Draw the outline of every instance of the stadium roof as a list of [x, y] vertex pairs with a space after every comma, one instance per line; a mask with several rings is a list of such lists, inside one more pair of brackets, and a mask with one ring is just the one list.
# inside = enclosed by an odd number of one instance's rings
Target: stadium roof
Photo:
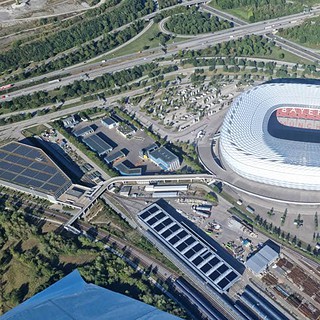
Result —
[[98, 155], [102, 155], [111, 151], [112, 151], [113, 148], [105, 141], [102, 138], [95, 134], [96, 135], [93, 135], [83, 139], [83, 143], [85, 143], [89, 148], [98, 153]]
[[74, 319], [81, 320], [109, 320], [113, 319], [130, 320], [174, 320], [179, 318], [159, 310], [154, 307], [123, 295], [92, 284], [87, 284], [81, 277], [78, 271], [76, 270], [70, 274], [49, 287], [8, 312], [0, 318], [3, 320], [44, 320], [70, 320]]
[[273, 249], [268, 245], [265, 245], [265, 246], [252, 256], [246, 261], [246, 265], [253, 273], [258, 274], [262, 273], [265, 269], [277, 259], [279, 255], [279, 253]]
[[178, 157], [165, 147], [163, 146], [160, 147], [150, 152], [149, 151], [149, 155], [156, 159], [160, 159], [164, 162], [169, 163], [173, 163], [171, 162], [177, 161]]
[[12, 142], [0, 147], [0, 180], [5, 181], [9, 184], [15, 186], [17, 185], [25, 188], [30, 191], [30, 189], [37, 191], [45, 195], [50, 195], [57, 198], [67, 190], [72, 184], [70, 178], [65, 175], [41, 149], [17, 142]]
[[[291, 188], [310, 190], [320, 190], [320, 143], [299, 141], [296, 133], [295, 140], [289, 139], [281, 139], [273, 135], [270, 129], [270, 121], [275, 110], [282, 108], [307, 109], [313, 113], [320, 108], [320, 85], [297, 83], [268, 83], [253, 88], [243, 93], [234, 100], [223, 122], [220, 139], [220, 152], [223, 164], [247, 179], [268, 184]], [[291, 132], [296, 128], [290, 128]]]
[[141, 211], [138, 216], [160, 243], [164, 245], [180, 259], [195, 273], [210, 286], [220, 292], [228, 290], [240, 277], [240, 269], [244, 269], [243, 265], [239, 263], [216, 242], [211, 238], [206, 236], [203, 232], [181, 216], [175, 209], [162, 199]]

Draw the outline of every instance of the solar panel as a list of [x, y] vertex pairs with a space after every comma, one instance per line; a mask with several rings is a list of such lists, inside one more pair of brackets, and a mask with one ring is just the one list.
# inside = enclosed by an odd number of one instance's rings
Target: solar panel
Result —
[[15, 175], [15, 174], [12, 173], [7, 171], [3, 171], [0, 176], [2, 180], [3, 179], [6, 180], [10, 182], [14, 179]]
[[144, 213], [139, 216], [144, 220], [151, 215], [151, 212], [149, 211], [148, 211], [144, 212]]
[[29, 188], [33, 188], [45, 194], [49, 194], [57, 197], [63, 193], [72, 183], [71, 181], [51, 160], [42, 150], [34, 147], [16, 142], [11, 142], [6, 145], [0, 147], [0, 179], [6, 181]]
[[26, 167], [30, 166], [31, 165], [33, 161], [27, 158], [20, 158], [15, 162], [18, 164], [20, 164]]
[[217, 270], [215, 271], [211, 274], [210, 273], [209, 279], [210, 277], [212, 281], [213, 279], [213, 281], [217, 279], [220, 275], [220, 274]]
[[228, 270], [228, 267], [224, 264], [220, 266], [217, 270], [217, 271], [221, 274]]
[[29, 180], [28, 183], [29, 186], [36, 188], [40, 188], [43, 184], [43, 182], [36, 180]]
[[196, 241], [195, 238], [191, 237], [190, 237], [184, 242], [188, 245], [190, 245]]
[[224, 289], [229, 283], [229, 281], [225, 278], [221, 278], [223, 279], [219, 281], [217, 285], [218, 286], [222, 289]]
[[170, 236], [173, 232], [173, 231], [169, 229], [165, 231], [162, 235], [165, 239], [166, 238]]
[[[35, 178], [35, 177], [38, 173], [38, 171], [32, 170], [28, 168], [27, 170], [26, 168], [27, 173], [26, 175], [31, 178]], [[23, 174], [25, 173], [24, 171]]]
[[[49, 180], [51, 177], [50, 175], [42, 172], [41, 173], [39, 172], [34, 178], [36, 179], [44, 182]], [[28, 176], [29, 170], [26, 170], [25, 175]]]
[[205, 273], [211, 269], [212, 268], [210, 264], [206, 263], [208, 264], [205, 264], [205, 265], [201, 267], [201, 269], [203, 272], [204, 273]]
[[[196, 273], [200, 275], [202, 279], [206, 278], [206, 282], [220, 292], [227, 290], [240, 276], [232, 265], [227, 259], [234, 259], [228, 256], [226, 252], [222, 251], [218, 244], [212, 243], [196, 230], [191, 230], [192, 226], [186, 226], [187, 222], [183, 218], [181, 223], [179, 219], [179, 213], [175, 211], [167, 211], [166, 205], [162, 206], [160, 200], [138, 214], [139, 218], [143, 220], [149, 227], [149, 231], [153, 233], [157, 238], [169, 248]], [[165, 230], [170, 224], [174, 223], [169, 229]], [[219, 286], [214, 282], [219, 280]], [[151, 217], [155, 212], [156, 216]], [[228, 278], [225, 277], [232, 273]]]
[[19, 184], [26, 185], [27, 185], [27, 184], [30, 179], [26, 177], [22, 176], [15, 176], [14, 180], [13, 181]]
[[226, 277], [226, 280], [227, 278], [229, 282], [233, 281], [237, 276], [235, 272], [234, 273], [233, 271], [229, 273]]
[[62, 175], [58, 173], [56, 174], [52, 177], [51, 178], [48, 182], [50, 182], [52, 184], [60, 185], [64, 183], [64, 180]]
[[10, 166], [9, 171], [16, 173], [21, 173], [25, 168], [21, 166], [17, 165], [14, 165], [14, 164]]
[[15, 150], [15, 148], [16, 150], [18, 146], [15, 144], [8, 144], [6, 145], [1, 147], [2, 150], [5, 150], [11, 152]]
[[6, 153], [2, 152], [0, 152], [0, 159], [2, 159], [6, 157], [8, 155]]
[[169, 240], [169, 244], [170, 243], [173, 245], [180, 240], [179, 239], [177, 236], [175, 236]]
[[196, 258], [192, 261], [194, 265], [195, 263], [196, 267], [198, 265], [203, 261], [205, 260], [199, 256], [199, 257]]
[[39, 162], [33, 162], [30, 166], [31, 168], [36, 170], [39, 171], [43, 171], [45, 167], [45, 164], [43, 164]]
[[1, 169], [4, 170], [8, 170], [11, 166], [12, 164], [7, 162], [3, 162], [5, 161], [1, 162]]
[[182, 243], [179, 245], [178, 245], [176, 249], [181, 252], [182, 251], [189, 246], [184, 242]]

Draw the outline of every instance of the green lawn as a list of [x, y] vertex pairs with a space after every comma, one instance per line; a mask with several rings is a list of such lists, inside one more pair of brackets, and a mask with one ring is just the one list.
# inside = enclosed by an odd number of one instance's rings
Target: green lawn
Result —
[[48, 129], [47, 127], [41, 124], [42, 125], [39, 125], [32, 127], [29, 128], [24, 130], [23, 133], [26, 137], [28, 137], [36, 135], [40, 135], [40, 134]]
[[[284, 62], [289, 62], [303, 64], [308, 64], [313, 63], [312, 61], [302, 58], [290, 52], [276, 46], [272, 48], [272, 54], [267, 56], [259, 56], [255, 55], [254, 57], [259, 58], [273, 59], [278, 60]], [[282, 59], [281, 60], [279, 56], [281, 53], [285, 54], [284, 55], [284, 58]]]
[[[156, 33], [160, 32], [158, 24], [153, 24], [149, 29], [138, 38], [134, 41], [123, 47], [111, 54], [107, 54], [104, 58], [108, 59], [118, 57], [125, 55], [142, 52], [144, 47], [146, 46], [150, 47], [148, 49], [159, 47], [159, 40], [158, 38], [154, 38], [154, 39], [150, 41], [150, 38], [153, 38]], [[173, 39], [171, 39], [166, 43], [169, 44], [187, 40], [189, 38], [181, 38], [177, 37]], [[101, 59], [99, 59], [101, 62], [102, 57]]]

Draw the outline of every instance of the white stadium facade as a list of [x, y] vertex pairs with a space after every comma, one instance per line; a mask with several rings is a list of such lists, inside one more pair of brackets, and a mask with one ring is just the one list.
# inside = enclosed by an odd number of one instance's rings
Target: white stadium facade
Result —
[[219, 144], [220, 158], [225, 167], [230, 169], [239, 175], [250, 180], [276, 186], [308, 190], [320, 190], [320, 85], [301, 83], [265, 83], [241, 94], [232, 104], [223, 122]]

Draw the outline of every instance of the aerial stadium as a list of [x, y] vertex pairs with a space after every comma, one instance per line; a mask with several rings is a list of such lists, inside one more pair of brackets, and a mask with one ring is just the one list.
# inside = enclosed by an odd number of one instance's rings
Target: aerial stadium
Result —
[[223, 122], [219, 144], [220, 159], [225, 167], [247, 179], [266, 184], [289, 188], [308, 190], [320, 190], [320, 86], [314, 84], [292, 83], [267, 83], [256, 87], [240, 95], [232, 104]]

